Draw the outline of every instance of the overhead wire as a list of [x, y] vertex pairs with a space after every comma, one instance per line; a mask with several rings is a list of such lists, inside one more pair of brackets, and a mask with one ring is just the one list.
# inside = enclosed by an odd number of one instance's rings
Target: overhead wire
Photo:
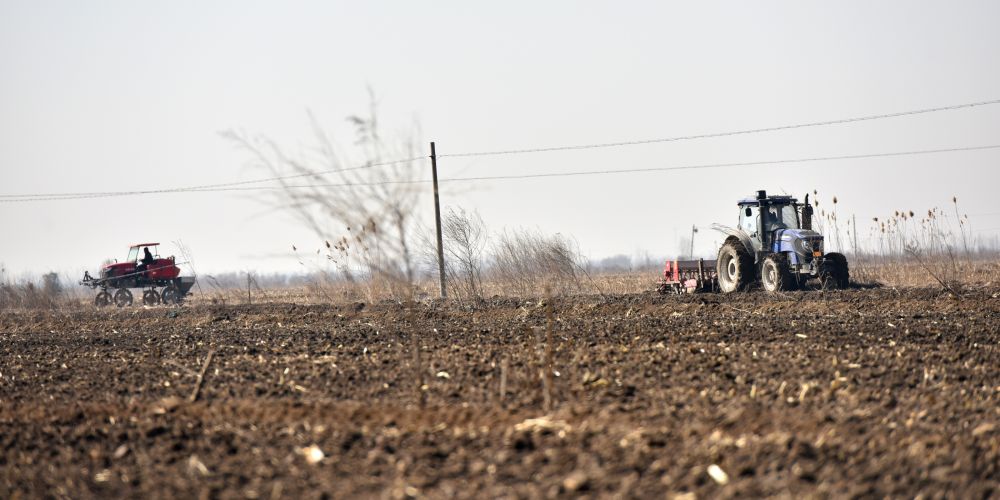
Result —
[[427, 156], [414, 157], [384, 162], [370, 163], [352, 167], [264, 178], [240, 181], [173, 188], [125, 191], [58, 193], [19, 194], [0, 194], [0, 202], [25, 198], [38, 198], [29, 201], [38, 201], [60, 199], [75, 199], [152, 194], [158, 194], [176, 192], [187, 192], [254, 184], [309, 177], [318, 177], [331, 174], [394, 165], [423, 160], [427, 160]]
[[439, 179], [439, 182], [491, 180], [571, 176], [611, 174], [680, 170], [687, 170], [747, 166], [774, 165], [780, 164], [859, 159], [904, 156], [996, 149], [1000, 149], [1000, 144], [993, 145], [925, 150], [832, 156], [746, 162], [704, 164], [666, 167], [656, 167], [612, 170], [581, 171], [573, 172], [528, 174], [505, 176], [485, 176], [448, 179]]
[[[602, 175], [670, 171], [709, 169], [769, 165], [782, 165], [786, 164], [861, 159], [924, 155], [1000, 149], [1000, 144], [991, 145], [892, 152], [828, 156], [770, 160], [762, 160], [746, 162], [732, 162], [624, 169], [613, 169], [525, 174], [447, 178], [439, 178], [439, 183], [503, 180]], [[275, 186], [232, 186], [217, 188], [205, 188], [137, 193], [135, 194], [156, 194], [186, 192], [227, 192], [350, 187], [358, 187], [403, 184], [424, 184], [433, 182], [428, 179], [413, 179], [370, 182], [346, 183], [328, 183]], [[53, 201], [91, 198], [99, 196], [89, 195], [88, 196], [27, 199], [0, 199], [0, 203], [12, 203], [36, 201]]]
[[467, 157], [490, 156], [591, 149], [638, 145], [732, 136], [833, 125], [875, 120], [970, 108], [996, 104], [1000, 104], [1000, 99], [905, 111], [840, 119], [803, 123], [788, 125], [731, 131], [640, 140], [560, 146], [459, 153], [448, 153], [436, 155], [440, 158], [451, 157]]
[[[764, 160], [749, 162], [735, 162], [624, 169], [614, 169], [526, 174], [521, 174], [448, 178], [439, 178], [438, 183], [541, 178], [571, 176], [601, 175], [679, 170], [691, 170], [732, 167], [770, 165], [811, 162], [903, 156], [996, 149], [1000, 149], [1000, 144], [994, 145], [910, 151], [800, 158], [773, 160]], [[409, 184], [430, 183], [432, 180], [422, 179], [420, 180], [403, 180], [366, 183], [347, 183], [296, 185], [250, 188], [236, 188], [236, 190], [277, 189], [292, 188], [299, 189], [321, 187], [345, 187], [399, 184]]]
[[[945, 106], [849, 118], [752, 129], [643, 140], [549, 147], [476, 152], [439, 154], [436, 158], [487, 156], [601, 148], [723, 137], [874, 120], [969, 108], [1000, 103], [999, 99]], [[0, 203], [67, 200], [184, 192], [209, 192], [243, 190], [280, 189], [284, 187], [256, 187], [245, 189], [233, 189], [241, 186], [286, 180], [321, 176], [341, 172], [386, 166], [428, 159], [427, 155], [410, 158], [367, 164], [347, 168], [303, 173], [249, 180], [172, 188], [124, 191], [12, 194], [0, 194]], [[454, 179], [442, 179], [441, 182], [465, 180], [491, 180], [512, 178], [549, 177], [556, 175], [592, 175], [599, 172], [581, 172], [562, 174], [545, 173], [522, 176], [489, 176]], [[959, 148], [918, 152], [890, 153], [884, 155], [891, 156], [992, 148], [996, 146], [972, 148]], [[694, 166], [645, 169], [627, 169], [619, 172], [633, 172], [694, 168]], [[311, 187], [331, 187], [331, 184], [312, 184]], [[825, 158], [828, 159], [850, 159], [858, 156]], [[727, 165], [708, 165], [699, 168], [710, 168]], [[783, 161], [820, 161], [815, 160], [789, 160]], [[748, 165], [758, 165], [765, 162], [755, 162]], [[366, 185], [362, 183], [345, 185]], [[390, 181], [383, 184], [399, 183]]]

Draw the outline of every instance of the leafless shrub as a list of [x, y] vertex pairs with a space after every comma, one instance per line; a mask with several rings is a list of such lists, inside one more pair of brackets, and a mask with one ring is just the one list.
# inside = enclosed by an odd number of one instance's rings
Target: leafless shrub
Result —
[[415, 160], [420, 159], [414, 135], [410, 134], [398, 140], [388, 140], [380, 134], [373, 97], [367, 115], [347, 117], [356, 132], [354, 156], [338, 148], [310, 114], [310, 120], [314, 134], [315, 150], [311, 157], [291, 157], [282, 147], [270, 139], [228, 131], [225, 136], [251, 155], [255, 166], [280, 178], [280, 186], [272, 192], [271, 202], [274, 207], [292, 213], [311, 230], [325, 246], [325, 256], [345, 282], [362, 286], [369, 301], [387, 295], [401, 300], [411, 296], [415, 272], [410, 245], [411, 219], [418, 195], [412, 182], [416, 177]]
[[191, 249], [180, 239], [173, 242], [183, 260], [182, 263], [188, 267], [191, 271], [191, 275], [195, 278], [195, 285], [199, 293], [202, 293], [202, 289], [198, 277], [197, 271], [195, 268], [193, 252], [192, 253]]
[[581, 291], [584, 277], [586, 273], [582, 265], [583, 259], [573, 242], [559, 234], [549, 236], [525, 230], [503, 232], [492, 247], [492, 265], [489, 273], [492, 280], [497, 282], [505, 289], [517, 295], [530, 295], [540, 293], [543, 283], [550, 283], [563, 293]]
[[[488, 240], [488, 234], [485, 224], [477, 212], [470, 212], [460, 209], [448, 209], [442, 218], [442, 233], [445, 258], [445, 272], [449, 293], [456, 298], [475, 299], [482, 297], [482, 278], [483, 256]], [[432, 253], [431, 257], [436, 270], [436, 256]]]
[[235, 286], [226, 286], [213, 276], [211, 275], [204, 275], [209, 286], [208, 300], [214, 305], [225, 305], [227, 300], [235, 302], [234, 296], [237, 289]]
[[912, 257], [920, 266], [926, 272], [943, 288], [958, 296], [960, 295], [961, 282], [958, 278], [959, 274], [955, 263], [953, 254], [949, 253], [950, 260], [945, 262], [946, 266], [936, 265], [931, 263], [924, 259], [922, 250], [915, 245], [910, 245], [905, 248], [906, 253]]

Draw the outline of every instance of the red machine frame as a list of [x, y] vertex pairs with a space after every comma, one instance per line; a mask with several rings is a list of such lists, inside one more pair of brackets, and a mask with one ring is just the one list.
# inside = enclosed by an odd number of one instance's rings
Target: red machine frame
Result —
[[713, 292], [718, 290], [718, 285], [715, 260], [698, 259], [684, 261], [678, 260], [666, 261], [663, 276], [658, 283], [657, 290], [660, 294], [673, 293]]

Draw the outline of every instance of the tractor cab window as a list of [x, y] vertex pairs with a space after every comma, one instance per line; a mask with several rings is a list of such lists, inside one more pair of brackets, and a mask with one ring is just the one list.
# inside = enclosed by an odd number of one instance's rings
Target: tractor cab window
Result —
[[752, 237], [756, 235], [757, 231], [757, 221], [759, 213], [759, 208], [755, 206], [743, 206], [740, 210], [739, 228]]
[[138, 247], [134, 247], [130, 249], [126, 262], [135, 262], [138, 260], [139, 252], [140, 251]]
[[765, 226], [769, 231], [780, 229], [799, 229], [798, 211], [794, 205], [774, 205], [767, 207]]

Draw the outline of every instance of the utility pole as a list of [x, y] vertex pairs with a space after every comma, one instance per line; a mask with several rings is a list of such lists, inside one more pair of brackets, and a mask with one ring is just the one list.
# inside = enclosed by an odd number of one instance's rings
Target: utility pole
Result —
[[694, 237], [696, 235], [694, 234], [698, 232], [696, 225], [692, 225], [691, 242], [690, 247], [691, 249], [689, 255], [689, 260], [693, 260]]
[[431, 152], [431, 157], [433, 184], [434, 199], [436, 226], [437, 248], [440, 284], [440, 294], [441, 298], [447, 298], [445, 269], [443, 251], [443, 242], [440, 210], [438, 180], [437, 176], [436, 155], [435, 142], [430, 142]]
[[854, 236], [853, 240], [853, 244], [854, 256], [857, 257], [858, 253], [857, 227], [856, 224], [856, 215], [852, 213], [852, 222], [853, 236]]

